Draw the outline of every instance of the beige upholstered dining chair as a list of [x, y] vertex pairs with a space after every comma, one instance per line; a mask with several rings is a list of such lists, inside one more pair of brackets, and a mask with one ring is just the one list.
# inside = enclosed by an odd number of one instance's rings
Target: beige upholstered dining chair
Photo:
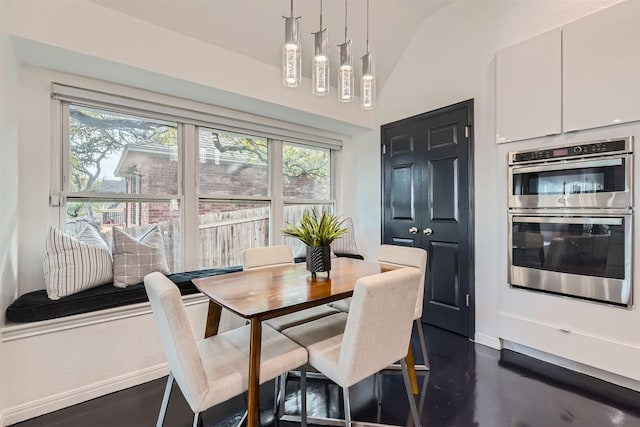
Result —
[[[381, 245], [378, 254], [377, 261], [380, 263], [398, 266], [414, 267], [419, 269], [421, 273], [421, 279], [414, 311], [414, 325], [418, 335], [425, 368], [429, 369], [429, 362], [425, 340], [421, 322], [421, 318], [423, 310], [423, 305], [424, 287], [427, 258], [427, 253], [424, 249], [420, 248], [391, 245]], [[344, 312], [348, 312], [350, 305], [350, 299], [344, 299], [332, 304], [332, 307]]]
[[[294, 264], [294, 259], [291, 247], [287, 245], [278, 245], [274, 246], [270, 246], [247, 249], [243, 251], [243, 270], [249, 270], [283, 265]], [[275, 330], [280, 331], [290, 327], [298, 325], [302, 323], [331, 315], [339, 313], [339, 310], [330, 307], [325, 305], [321, 305], [268, 320], [265, 323]]]
[[[195, 340], [179, 290], [169, 279], [157, 271], [144, 277], [144, 282], [170, 371], [156, 427], [162, 427], [174, 379], [177, 383], [194, 414], [193, 427], [197, 426], [201, 412], [248, 390], [250, 326], [245, 326], [201, 340]], [[306, 350], [281, 334], [268, 327], [262, 329], [262, 339], [260, 373], [260, 383], [264, 383], [288, 371], [304, 365], [308, 360]]]
[[242, 253], [243, 261], [243, 269], [245, 270], [270, 267], [274, 266], [294, 264], [294, 259], [292, 250], [289, 245], [276, 245], [272, 246], [268, 246], [244, 249]]
[[429, 368], [429, 362], [425, 340], [421, 322], [423, 310], [423, 304], [425, 275], [427, 260], [427, 253], [424, 249], [420, 248], [391, 245], [381, 245], [379, 251], [377, 260], [381, 263], [399, 266], [406, 266], [418, 268], [421, 273], [420, 284], [414, 312], [414, 326], [418, 334], [425, 368]]
[[309, 364], [343, 388], [345, 420], [347, 426], [351, 425], [349, 397], [349, 387], [387, 367], [394, 362], [400, 360], [407, 394], [415, 427], [419, 426], [420, 422], [410, 386], [405, 358], [407, 354], [413, 320], [413, 311], [420, 285], [421, 273], [417, 268], [403, 268], [359, 279], [356, 283], [349, 312], [323, 318], [287, 329], [282, 333], [306, 348], [309, 354]]

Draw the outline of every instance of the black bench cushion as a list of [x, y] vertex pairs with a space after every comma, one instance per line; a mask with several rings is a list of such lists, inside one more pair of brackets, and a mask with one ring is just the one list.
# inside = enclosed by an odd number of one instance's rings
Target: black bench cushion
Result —
[[[7, 320], [20, 323], [41, 321], [127, 305], [148, 301], [143, 282], [123, 288], [118, 288], [110, 284], [93, 288], [55, 300], [49, 300], [45, 289], [27, 293], [21, 296], [8, 307], [6, 312]], [[198, 292], [191, 280], [196, 278], [212, 276], [234, 272], [241, 271], [241, 267], [222, 268], [201, 270], [171, 274], [166, 276], [177, 285], [183, 295], [193, 294]]]

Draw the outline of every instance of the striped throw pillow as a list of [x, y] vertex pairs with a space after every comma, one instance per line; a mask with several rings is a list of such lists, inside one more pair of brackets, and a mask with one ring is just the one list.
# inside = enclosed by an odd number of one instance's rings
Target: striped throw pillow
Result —
[[166, 274], [170, 273], [165, 255], [163, 238], [156, 223], [149, 228], [145, 227], [138, 230], [139, 235], [135, 237], [118, 228], [113, 227], [113, 263], [114, 285], [121, 288], [142, 282], [145, 275], [157, 271]]
[[75, 238], [54, 227], [49, 227], [45, 243], [44, 266], [44, 272], [48, 297], [53, 300], [104, 284], [111, 283], [113, 279], [112, 260], [108, 246], [94, 227], [86, 225]]
[[347, 218], [342, 226], [347, 228], [347, 232], [339, 238], [335, 240], [331, 243], [331, 248], [333, 252], [337, 254], [341, 254], [360, 255], [356, 244], [353, 223], [351, 218]]

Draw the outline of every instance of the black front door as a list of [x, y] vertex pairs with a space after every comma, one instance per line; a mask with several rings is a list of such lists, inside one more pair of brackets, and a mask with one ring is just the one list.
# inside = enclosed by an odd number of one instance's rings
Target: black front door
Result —
[[382, 126], [383, 153], [382, 157], [383, 243], [425, 248], [428, 254], [423, 314], [422, 321], [473, 338], [473, 215], [471, 202], [473, 193], [472, 134], [473, 101], [472, 100]]

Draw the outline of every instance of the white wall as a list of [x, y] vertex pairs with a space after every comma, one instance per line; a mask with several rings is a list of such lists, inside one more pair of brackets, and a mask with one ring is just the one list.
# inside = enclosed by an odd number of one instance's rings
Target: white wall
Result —
[[[16, 106], [19, 104], [18, 89], [19, 84], [18, 66], [6, 29], [9, 21], [7, 4], [0, 1], [0, 69], [0, 145], [2, 149], [0, 159], [0, 200], [2, 200], [2, 209], [0, 209], [0, 308], [6, 307], [7, 303], [14, 298], [13, 292], [16, 288], [17, 276], [17, 247], [18, 189], [17, 151], [18, 141], [17, 110]], [[5, 394], [0, 386], [0, 427], [4, 421]], [[0, 340], [0, 366], [6, 366], [6, 361], [2, 342]], [[4, 323], [4, 309], [0, 318], [0, 329]], [[6, 382], [0, 370], [0, 384]]]
[[[476, 341], [495, 347], [501, 345], [497, 338], [503, 338], [598, 368], [589, 372], [600, 377], [635, 388], [640, 388], [640, 365], [631, 363], [631, 356], [640, 361], [640, 337], [637, 327], [640, 323], [640, 309], [627, 310], [579, 301], [510, 289], [507, 284], [507, 173], [507, 151], [540, 145], [589, 140], [599, 136], [617, 136], [637, 133], [637, 126], [612, 128], [549, 139], [501, 145], [495, 145], [495, 54], [500, 49], [556, 27], [612, 4], [617, 1], [500, 1], [459, 1], [443, 9], [425, 21], [411, 42], [379, 96], [377, 123], [382, 124], [473, 98], [475, 110], [475, 265]], [[344, 193], [353, 194], [356, 223], [370, 230], [379, 225], [380, 195], [379, 134], [373, 132], [366, 137], [358, 136], [350, 146], [353, 172], [360, 174], [349, 182], [354, 186]], [[367, 248], [379, 243], [379, 231], [372, 235], [359, 234], [359, 241], [366, 241]], [[572, 326], [574, 338], [558, 337], [557, 327], [561, 324]], [[636, 238], [635, 251], [635, 264], [640, 266], [640, 240]], [[640, 282], [636, 271], [635, 301], [639, 301]], [[584, 366], [567, 362], [568, 367], [585, 370]], [[514, 316], [525, 317], [524, 322]]]
[[343, 169], [344, 203], [345, 212], [351, 213], [353, 220], [356, 239], [360, 253], [367, 259], [375, 259], [381, 240], [381, 202], [380, 195], [381, 191], [380, 174], [380, 131], [376, 130], [366, 132], [353, 136], [343, 149], [344, 164], [349, 166]]

